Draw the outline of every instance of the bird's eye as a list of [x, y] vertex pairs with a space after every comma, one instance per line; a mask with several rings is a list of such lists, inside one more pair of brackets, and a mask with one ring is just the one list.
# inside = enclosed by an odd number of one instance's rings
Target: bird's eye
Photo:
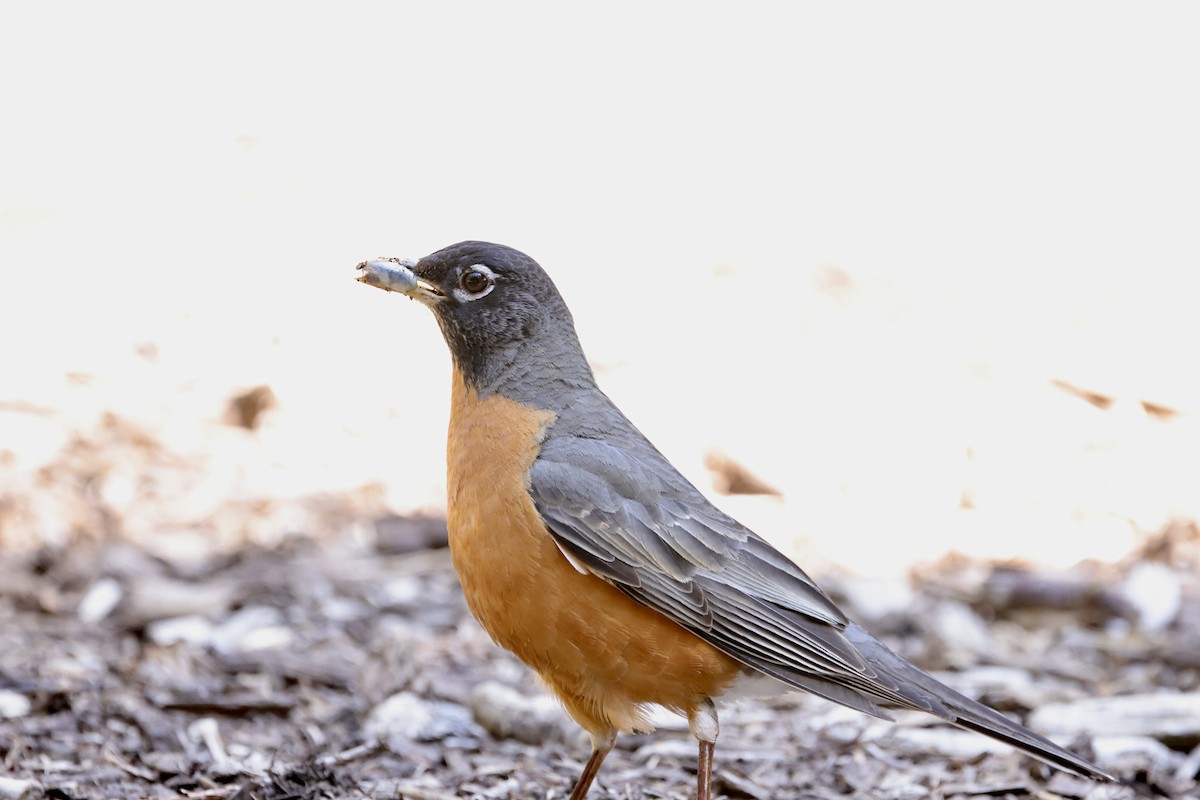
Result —
[[487, 289], [490, 284], [490, 278], [482, 272], [475, 270], [470, 270], [462, 274], [460, 281], [461, 288], [471, 294], [477, 294]]

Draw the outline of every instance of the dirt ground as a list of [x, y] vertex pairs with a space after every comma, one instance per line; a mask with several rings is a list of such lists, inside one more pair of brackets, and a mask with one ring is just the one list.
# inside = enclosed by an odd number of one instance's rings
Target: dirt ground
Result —
[[[587, 754], [586, 742], [519, 664], [491, 644], [466, 611], [444, 544], [444, 521], [392, 517], [375, 520], [356, 535], [317, 536], [303, 531], [276, 545], [169, 561], [129, 542], [103, 538], [6, 557], [0, 594], [0, 797], [74, 799], [178, 797], [269, 800], [333, 798], [565, 798]], [[1172, 622], [1154, 633], [1138, 630], [1136, 594], [1111, 591], [1114, 567], [1050, 574], [957, 561], [924, 570], [899, 600], [836, 573], [823, 577], [835, 596], [900, 652], [1008, 713], [1027, 719], [1034, 706], [1071, 709], [1088, 698], [1173, 693], [1186, 698], [1200, 689], [1200, 591], [1188, 584]], [[1051, 770], [977, 736], [906, 718], [894, 726], [794, 694], [768, 701], [745, 701], [726, 710], [717, 751], [716, 796], [727, 798], [1088, 798], [1200, 796], [1200, 726], [1117, 731], [1102, 726], [1131, 726], [1128, 717], [1056, 735], [1120, 774], [1129, 786], [1102, 786]], [[591, 795], [597, 798], [687, 798], [694, 790], [695, 749], [681, 720], [665, 717], [658, 733], [622, 737]], [[1177, 526], [1155, 537], [1145, 557], [1182, 563], [1196, 557], [1200, 536], [1191, 526]]]

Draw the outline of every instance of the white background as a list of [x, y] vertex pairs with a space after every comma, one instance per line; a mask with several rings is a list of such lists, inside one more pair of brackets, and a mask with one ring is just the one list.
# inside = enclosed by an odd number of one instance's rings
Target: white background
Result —
[[[0, 12], [0, 445], [26, 475], [111, 409], [218, 471], [237, 466], [210, 494], [289, 496], [378, 485], [395, 511], [439, 507], [449, 360], [426, 311], [353, 282], [354, 263], [378, 255], [418, 256], [463, 238], [513, 244], [541, 261], [566, 294], [602, 383], [638, 424], [708, 492], [705, 453], [726, 452], [785, 493], [784, 501], [719, 500], [777, 542], [880, 573], [951, 550], [1070, 563], [1083, 555], [1115, 558], [1172, 516], [1200, 517], [1199, 236], [1200, 204], [1200, 12], [1190, 3], [624, 4], [422, 3], [7, 4]], [[225, 399], [235, 388], [269, 383], [281, 403], [253, 438], [219, 425]], [[1112, 400], [1102, 410], [1053, 385], [1057, 379]], [[1184, 413], [1147, 416], [1142, 401]]]

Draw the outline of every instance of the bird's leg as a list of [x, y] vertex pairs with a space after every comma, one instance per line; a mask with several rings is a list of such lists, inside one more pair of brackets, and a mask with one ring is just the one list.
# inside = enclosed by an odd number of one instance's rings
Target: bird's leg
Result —
[[590, 757], [572, 791], [569, 800], [583, 800], [598, 772], [603, 761], [615, 744], [616, 732], [609, 732], [605, 734], [591, 733], [592, 749]]
[[715, 742], [701, 741], [699, 744], [697, 800], [711, 800], [711, 780]]
[[711, 791], [713, 760], [716, 740], [719, 733], [718, 719], [714, 703], [710, 698], [706, 699], [689, 713], [689, 728], [699, 742], [697, 789], [697, 800], [711, 800]]

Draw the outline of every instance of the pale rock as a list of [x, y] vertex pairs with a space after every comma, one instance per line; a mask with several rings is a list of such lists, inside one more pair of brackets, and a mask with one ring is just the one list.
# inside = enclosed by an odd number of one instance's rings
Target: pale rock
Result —
[[935, 753], [963, 761], [970, 761], [980, 756], [992, 754], [1002, 755], [1013, 753], [1013, 747], [977, 733], [949, 727], [925, 727], [897, 725], [886, 729], [867, 730], [863, 741], [875, 741], [892, 755], [925, 756]]
[[120, 602], [124, 594], [121, 584], [113, 578], [105, 577], [94, 582], [81, 599], [77, 608], [77, 614], [81, 622], [90, 625], [97, 623], [108, 617]]
[[220, 652], [232, 652], [268, 649], [274, 647], [281, 647], [291, 643], [295, 635], [293, 630], [284, 623], [283, 615], [279, 609], [268, 606], [248, 606], [233, 613], [214, 630], [212, 640], [213, 647]]
[[31, 800], [42, 797], [44, 792], [43, 786], [37, 780], [12, 778], [0, 776], [0, 800]]
[[1095, 756], [1095, 761], [1113, 773], [1130, 774], [1138, 770], [1151, 767], [1169, 771], [1174, 770], [1182, 761], [1181, 755], [1152, 737], [1142, 736], [1110, 735], [1112, 736], [1096, 736], [1091, 739], [1091, 746]]
[[506, 685], [493, 681], [487, 681], [476, 686], [471, 695], [470, 706], [476, 722], [498, 739], [513, 739], [529, 744], [539, 744], [550, 741], [571, 741], [578, 735], [579, 729], [569, 719], [559, 703], [549, 695], [543, 694], [528, 696]]
[[410, 743], [439, 741], [450, 737], [476, 735], [478, 731], [472, 723], [470, 710], [451, 702], [426, 700], [410, 692], [401, 692], [391, 696], [375, 707], [368, 716], [363, 727], [364, 734], [368, 739], [383, 742], [392, 752], [403, 752]]
[[975, 698], [1000, 696], [1013, 701], [1026, 708], [1035, 708], [1047, 703], [1062, 699], [1062, 693], [1055, 691], [1055, 685], [1048, 685], [1046, 681], [1034, 679], [1027, 671], [1013, 667], [997, 666], [980, 666], [954, 672], [934, 672], [934, 677], [969, 697]]
[[192, 722], [187, 728], [187, 737], [190, 742], [203, 745], [212, 760], [214, 769], [221, 774], [229, 775], [238, 773], [238, 767], [228, 755], [222, 738], [217, 720], [211, 717], [205, 717]]
[[1071, 736], [1082, 733], [1098, 736], [1146, 736], [1161, 740], [1200, 740], [1200, 692], [1176, 693], [1156, 693], [1085, 699], [1067, 703], [1056, 703], [1042, 706], [1031, 713], [1029, 726], [1049, 736]]
[[848, 744], [862, 739], [868, 730], [874, 728], [877, 732], [891, 727], [892, 723], [874, 718], [856, 710], [817, 697], [805, 697], [806, 702], [822, 706], [824, 711], [811, 717], [809, 723], [810, 727], [826, 738], [841, 744]]
[[[690, 758], [694, 759], [697, 755], [698, 749], [697, 743], [693, 740], [682, 738], [660, 738], [638, 748], [636, 755], [640, 761], [645, 762], [654, 759], [668, 758], [685, 762]], [[723, 753], [723, 758], [728, 759], [728, 753]]]
[[200, 646], [208, 646], [213, 640], [215, 627], [207, 618], [197, 615], [183, 616], [157, 620], [147, 625], [146, 636], [152, 642], [161, 646], [184, 643]]
[[30, 712], [32, 705], [30, 699], [23, 694], [9, 690], [0, 690], [0, 719], [11, 719], [25, 716]]
[[236, 589], [232, 585], [214, 581], [199, 583], [152, 576], [146, 576], [132, 583], [128, 590], [121, 616], [130, 627], [137, 627], [153, 621], [176, 617], [193, 616], [220, 617], [231, 606], [235, 598]]
[[1119, 594], [1137, 611], [1138, 627], [1145, 631], [1162, 631], [1179, 615], [1183, 597], [1181, 578], [1177, 572], [1158, 562], [1141, 562], [1134, 565], [1119, 588]]

